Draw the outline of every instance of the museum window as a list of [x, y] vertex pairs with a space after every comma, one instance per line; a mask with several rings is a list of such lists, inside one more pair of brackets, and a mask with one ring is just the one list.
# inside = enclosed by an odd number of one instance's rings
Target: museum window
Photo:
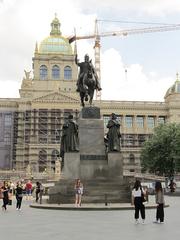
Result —
[[71, 80], [72, 78], [72, 70], [70, 66], [66, 66], [64, 69], [64, 80]]
[[126, 116], [125, 119], [125, 126], [128, 128], [132, 128], [133, 126], [133, 117], [131, 116]]
[[142, 116], [137, 116], [136, 119], [136, 123], [138, 128], [144, 128], [144, 117]]
[[121, 139], [122, 143], [123, 146], [126, 147], [134, 147], [135, 143], [135, 135], [131, 134], [123, 134]]
[[129, 156], [129, 160], [130, 164], [134, 164], [135, 162], [135, 158], [134, 154], [131, 153]]
[[159, 116], [158, 119], [158, 124], [165, 124], [165, 116]]
[[5, 126], [11, 126], [12, 124], [12, 116], [9, 112], [8, 114], [5, 114], [5, 124], [4, 122]]
[[26, 122], [30, 122], [31, 118], [31, 111], [25, 111], [24, 114], [24, 119]]
[[107, 132], [107, 126], [109, 119], [110, 121], [110, 116], [103, 116], [104, 126], [104, 130], [105, 128]]
[[51, 168], [54, 172], [55, 170], [55, 163], [59, 158], [59, 151], [55, 149], [52, 151], [51, 158]]
[[11, 133], [7, 132], [5, 132], [4, 137], [4, 143], [6, 144], [10, 144], [11, 140]]
[[180, 84], [177, 84], [177, 92], [180, 93]]
[[52, 79], [57, 80], [60, 78], [60, 70], [59, 66], [55, 65], [52, 67]]
[[154, 128], [155, 124], [155, 118], [152, 116], [148, 116], [147, 121], [148, 128]]
[[42, 172], [46, 171], [47, 167], [47, 153], [44, 149], [40, 151], [39, 154], [39, 172]]
[[47, 66], [43, 65], [41, 65], [40, 68], [40, 80], [46, 80], [48, 75], [48, 71]]
[[4, 125], [3, 116], [1, 112], [0, 114], [0, 133], [1, 131], [0, 138], [0, 142], [3, 142], [4, 141], [3, 136], [2, 132], [3, 134]]
[[138, 145], [141, 146], [142, 146], [146, 139], [146, 135], [144, 134], [139, 134], [138, 137]]
[[39, 143], [47, 143], [48, 141], [48, 110], [46, 109], [39, 109], [39, 120], [38, 127]]

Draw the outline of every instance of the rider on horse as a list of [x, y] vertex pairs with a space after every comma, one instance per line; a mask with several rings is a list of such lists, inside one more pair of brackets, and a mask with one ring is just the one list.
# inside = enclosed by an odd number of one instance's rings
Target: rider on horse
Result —
[[89, 75], [91, 75], [93, 79], [94, 76], [95, 84], [95, 88], [93, 88], [98, 90], [98, 91], [102, 90], [99, 82], [97, 74], [93, 65], [87, 53], [84, 58], [86, 60], [83, 62], [79, 63], [78, 59], [77, 58], [77, 54], [75, 57], [75, 62], [80, 68], [80, 70], [77, 82], [77, 92], [80, 92], [87, 89], [88, 88], [86, 84], [86, 80], [88, 79]]

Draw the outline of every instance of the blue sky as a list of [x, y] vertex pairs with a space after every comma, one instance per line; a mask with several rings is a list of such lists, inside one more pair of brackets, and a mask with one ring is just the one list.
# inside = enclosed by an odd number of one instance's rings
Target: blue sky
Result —
[[[124, 21], [129, 22], [164, 23], [171, 24], [180, 23], [180, 0], [174, 0], [105, 0], [101, 1], [93, 0], [68, 0], [64, 1], [56, 0], [0, 0], [0, 47], [1, 51], [0, 66], [0, 97], [18, 97], [18, 93], [24, 73], [24, 69], [31, 70], [35, 41], [39, 42], [49, 35], [50, 29], [50, 24], [56, 12], [61, 22], [61, 30], [63, 35], [68, 36], [73, 33], [73, 28], [76, 27], [77, 34], [92, 34], [94, 31], [94, 19], [104, 19], [118, 21], [122, 22], [104, 22], [98, 26], [100, 31], [115, 31], [123, 29], [141, 28], [152, 26], [151, 24], [125, 23], [121, 23]], [[158, 33], [132, 35], [125, 37], [107, 37], [101, 39], [101, 63], [102, 99], [120, 100], [149, 101], [162, 101], [167, 90], [174, 82], [176, 78], [176, 72], [180, 72], [180, 30]], [[87, 52], [94, 61], [93, 44], [93, 40], [88, 41], [82, 40], [78, 42], [78, 54], [81, 61], [83, 57]], [[125, 68], [127, 72], [125, 75]]]

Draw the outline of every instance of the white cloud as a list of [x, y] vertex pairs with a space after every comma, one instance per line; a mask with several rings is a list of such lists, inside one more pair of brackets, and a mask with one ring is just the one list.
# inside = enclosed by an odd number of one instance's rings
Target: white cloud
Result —
[[[56, 11], [61, 22], [61, 30], [64, 35], [68, 35], [73, 34], [73, 28], [76, 27], [78, 34], [86, 34], [94, 32], [94, 21], [100, 8], [101, 11], [109, 9], [109, 13], [116, 10], [123, 11], [134, 11], [152, 14], [162, 14], [172, 12], [180, 11], [180, 6], [179, 1], [163, 0], [136, 0], [132, 1], [126, 0], [104, 0], [103, 2], [95, 0], [89, 0], [85, 1], [79, 0], [68, 0], [64, 1], [54, 0], [5, 0], [0, 2], [0, 44], [1, 48], [0, 69], [0, 97], [17, 97], [20, 84], [24, 74], [23, 71], [25, 69], [29, 71], [31, 68], [33, 52], [36, 40], [39, 42], [49, 35], [50, 29], [50, 24]], [[125, 73], [125, 67], [123, 61], [119, 52], [111, 48], [103, 52], [101, 57], [102, 65], [101, 63], [102, 85], [103, 88], [102, 95], [104, 99], [133, 100], [163, 100], [166, 91], [175, 79], [168, 78], [164, 79], [155, 72], [145, 73], [142, 65], [131, 63], [127, 68], [127, 73]], [[87, 52], [92, 59], [94, 55], [93, 45], [93, 41], [88, 41], [82, 40], [78, 42], [78, 56], [81, 62]], [[117, 18], [117, 16], [112, 15], [112, 19]]]
[[[110, 11], [114, 10], [123, 11], [131, 11], [135, 12], [139, 15], [140, 14], [145, 13], [149, 15], [161, 15], [168, 14], [176, 12], [180, 12], [180, 7], [179, 0], [132, 0], [105, 0], [101, 1], [93, 0], [86, 0], [86, 5], [83, 7], [90, 10], [93, 8], [97, 10], [101, 7], [101, 11], [109, 9]], [[84, 2], [84, 0], [80, 0], [76, 2], [79, 2], [80, 6], [82, 6]]]
[[20, 82], [14, 81], [6, 81], [0, 80], [0, 87], [1, 85], [0, 94], [0, 98], [14, 98], [19, 97], [19, 91], [21, 84]]
[[101, 60], [102, 65], [101, 82], [103, 90], [102, 93], [102, 99], [115, 100], [135, 100], [139, 101], [143, 100], [154, 101], [163, 101], [163, 99], [167, 90], [175, 80], [170, 77], [162, 78], [158, 78], [158, 74], [150, 72], [150, 73], [146, 75], [143, 70], [143, 66], [136, 64], [132, 64], [126, 68], [123, 62], [120, 54], [113, 48], [106, 51], [102, 55], [102, 62]]

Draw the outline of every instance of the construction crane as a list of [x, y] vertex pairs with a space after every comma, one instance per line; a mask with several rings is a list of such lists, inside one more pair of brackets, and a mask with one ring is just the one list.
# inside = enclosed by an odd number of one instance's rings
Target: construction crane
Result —
[[[87, 39], [93, 39], [95, 40], [94, 44], [95, 64], [95, 68], [99, 78], [99, 81], [101, 81], [100, 61], [100, 48], [101, 46], [100, 41], [101, 37], [121, 36], [124, 37], [129, 36], [127, 35], [150, 33], [158, 32], [173, 31], [180, 30], [180, 24], [164, 24], [160, 26], [150, 27], [139, 28], [129, 29], [124, 29], [119, 31], [103, 32], [99, 33], [98, 28], [98, 21], [103, 21], [101, 20], [97, 20], [96, 18], [95, 23], [95, 27], [94, 34], [78, 36], [74, 35], [73, 37], [69, 37], [69, 43], [72, 43], [73, 41]], [[97, 100], [101, 100], [101, 92], [96, 91], [96, 98]]]

